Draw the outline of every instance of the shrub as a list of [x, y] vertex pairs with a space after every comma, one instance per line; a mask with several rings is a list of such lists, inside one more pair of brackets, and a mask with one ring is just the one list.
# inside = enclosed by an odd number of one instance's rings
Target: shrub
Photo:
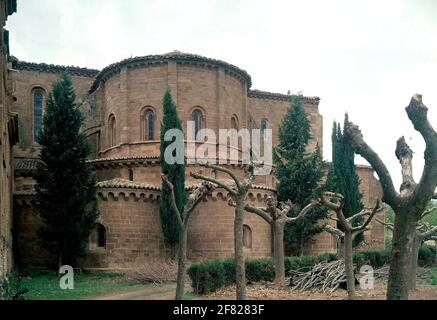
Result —
[[386, 264], [390, 263], [390, 255], [391, 255], [390, 251], [367, 251], [369, 252], [364, 252], [354, 253], [353, 257], [354, 261], [354, 263], [358, 265], [356, 266], [359, 268], [363, 265], [369, 265], [373, 267], [375, 269], [380, 268]]
[[431, 265], [434, 263], [436, 253], [435, 248], [436, 247], [430, 246], [429, 245], [425, 243], [420, 247], [419, 252], [419, 261], [418, 261], [420, 266], [424, 266]]
[[195, 294], [203, 295], [216, 290], [224, 286], [225, 284], [225, 271], [221, 260], [216, 259], [198, 263], [192, 264], [187, 271], [187, 272], [190, 277], [192, 282], [192, 286]]
[[266, 281], [272, 281], [275, 276], [275, 272], [273, 260], [265, 258], [263, 259], [246, 260], [245, 265], [246, 275], [246, 279], [251, 282], [258, 282], [263, 280]]
[[235, 272], [235, 262], [234, 258], [230, 258], [223, 261], [223, 266], [225, 274], [225, 285], [229, 285], [233, 283], [235, 283], [236, 279]]

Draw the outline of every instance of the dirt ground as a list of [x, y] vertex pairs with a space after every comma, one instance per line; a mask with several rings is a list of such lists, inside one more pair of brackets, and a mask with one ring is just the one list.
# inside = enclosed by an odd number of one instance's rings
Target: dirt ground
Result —
[[[322, 293], [315, 291], [295, 291], [290, 287], [279, 288], [272, 284], [253, 284], [247, 286], [247, 295], [248, 299], [263, 300], [268, 300], [272, 299], [281, 300], [342, 300], [347, 299], [347, 294], [346, 290], [338, 289], [332, 293], [328, 292]], [[386, 283], [376, 280], [374, 285], [374, 289], [364, 290], [357, 288], [357, 295], [358, 299], [367, 300], [386, 300]], [[411, 292], [409, 298], [411, 300], [437, 300], [437, 286], [417, 284], [417, 290]], [[218, 290], [217, 292], [208, 295], [208, 298], [213, 299], [233, 299], [235, 296], [235, 285]]]
[[[327, 292], [323, 294], [315, 291], [295, 291], [290, 287], [279, 288], [269, 282], [268, 284], [251, 284], [247, 286], [247, 295], [248, 299], [261, 300], [343, 300], [347, 299], [347, 291], [339, 289], [331, 293]], [[135, 289], [120, 293], [111, 294], [95, 297], [91, 300], [169, 300], [174, 299], [175, 289], [176, 286], [173, 282], [169, 284], [148, 286], [142, 289]], [[357, 289], [357, 293], [358, 299], [369, 300], [385, 300], [386, 290], [386, 283], [379, 281], [375, 281], [375, 287], [371, 290], [365, 290]], [[437, 286], [419, 284], [416, 290], [410, 293], [410, 300], [437, 300]], [[235, 286], [229, 286], [203, 297], [194, 296], [190, 299], [219, 299], [230, 300], [235, 299]]]

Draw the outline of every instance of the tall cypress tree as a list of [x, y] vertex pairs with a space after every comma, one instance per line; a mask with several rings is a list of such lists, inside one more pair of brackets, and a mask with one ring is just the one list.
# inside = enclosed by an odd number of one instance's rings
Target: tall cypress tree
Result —
[[[278, 182], [277, 190], [278, 200], [283, 201], [291, 200], [293, 207], [291, 215], [294, 216], [322, 191], [318, 184], [323, 176], [324, 164], [319, 146], [317, 146], [315, 151], [309, 154], [306, 153], [306, 148], [308, 143], [311, 138], [310, 127], [310, 123], [304, 110], [301, 97], [297, 96], [292, 98], [292, 103], [283, 119], [279, 128], [279, 138], [278, 151], [287, 162], [284, 165], [275, 154], [274, 158], [276, 166], [276, 175]], [[324, 228], [316, 222], [326, 216], [326, 210], [323, 208], [315, 208], [303, 218], [294, 224], [287, 224], [284, 231], [284, 239], [292, 254], [298, 255], [303, 253], [304, 248], [304, 244], [311, 240], [314, 235], [321, 232]]]
[[[160, 158], [161, 172], [167, 175], [169, 181], [173, 184], [176, 204], [180, 212], [183, 212], [186, 197], [185, 194], [185, 164], [168, 164], [164, 158], [164, 150], [174, 141], [164, 141], [164, 136], [167, 130], [172, 129], [178, 129], [182, 131], [182, 123], [178, 116], [175, 103], [173, 102], [169, 88], [165, 93], [163, 99], [163, 107], [164, 115], [161, 123], [160, 138]], [[171, 248], [173, 255], [175, 252], [175, 248], [178, 242], [179, 232], [179, 228], [172, 211], [170, 205], [169, 191], [166, 184], [162, 182], [160, 212], [160, 219], [164, 237], [165, 244]]]
[[58, 264], [71, 263], [74, 256], [83, 252], [86, 242], [98, 216], [96, 192], [97, 188], [95, 174], [86, 162], [86, 158], [90, 155], [91, 148], [84, 134], [80, 133], [80, 128], [83, 122], [84, 118], [75, 102], [75, 96], [70, 77], [65, 73], [60, 80], [54, 84], [52, 89], [47, 98], [46, 109], [43, 121], [43, 127], [37, 139], [42, 148], [40, 156], [41, 162], [38, 166], [35, 177], [37, 197], [39, 204], [40, 216], [45, 224], [39, 232], [45, 244], [49, 249], [56, 250], [58, 255]]
[[[326, 188], [331, 191], [343, 194], [344, 198], [344, 203], [343, 212], [346, 218], [351, 216], [360, 211], [364, 208], [362, 201], [362, 195], [359, 189], [360, 180], [356, 172], [354, 160], [355, 155], [349, 144], [344, 142], [341, 126], [339, 123], [334, 122], [331, 139], [332, 139], [332, 164], [328, 176], [326, 184]], [[358, 245], [364, 239], [364, 236], [362, 232], [354, 238], [354, 246]], [[346, 112], [344, 122], [344, 127], [348, 122], [348, 116]], [[354, 224], [362, 222], [358, 218]]]

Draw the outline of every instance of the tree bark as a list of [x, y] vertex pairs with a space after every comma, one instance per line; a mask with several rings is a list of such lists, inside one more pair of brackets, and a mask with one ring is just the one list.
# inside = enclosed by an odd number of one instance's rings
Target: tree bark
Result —
[[246, 290], [245, 267], [244, 261], [243, 242], [243, 228], [244, 206], [244, 202], [242, 199], [238, 199], [236, 205], [234, 225], [234, 248], [235, 252], [236, 272], [236, 296], [237, 300], [246, 300]]
[[353, 255], [352, 242], [353, 238], [352, 237], [352, 233], [349, 231], [345, 231], [344, 242], [344, 253], [345, 269], [347, 284], [348, 299], [352, 300], [356, 299], [355, 288], [355, 278], [353, 264]]
[[411, 258], [411, 266], [409, 284], [409, 290], [415, 290], [416, 288], [417, 270], [419, 255], [419, 251], [422, 241], [418, 235], [416, 235], [414, 240]]
[[177, 285], [176, 289], [176, 293], [175, 300], [182, 300], [184, 293], [185, 278], [186, 268], [186, 261], [187, 239], [187, 235], [188, 225], [185, 223], [183, 228], [180, 229], [179, 236], [178, 261]]
[[416, 229], [417, 220], [415, 215], [406, 213], [399, 213], [395, 216], [393, 235], [393, 242], [389, 273], [387, 296], [387, 300], [408, 300], [408, 281], [410, 278], [411, 260]]
[[344, 238], [343, 237], [339, 237], [337, 241], [337, 258], [340, 260], [345, 258], [344, 252], [345, 246]]
[[274, 230], [275, 234], [274, 235], [274, 249], [275, 271], [275, 283], [279, 285], [285, 285], [285, 274], [284, 251], [284, 240], [283, 242], [284, 234], [284, 230], [285, 224], [275, 220], [274, 226], [275, 224]]

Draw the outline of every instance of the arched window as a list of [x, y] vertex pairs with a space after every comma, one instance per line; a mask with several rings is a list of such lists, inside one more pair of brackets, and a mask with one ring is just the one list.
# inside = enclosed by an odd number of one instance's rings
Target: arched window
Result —
[[108, 139], [109, 147], [111, 147], [115, 145], [116, 143], [116, 120], [114, 114], [110, 115], [108, 122]]
[[194, 140], [196, 139], [197, 135], [197, 134], [203, 127], [203, 116], [202, 112], [198, 109], [195, 109], [192, 113], [192, 120], [194, 123]]
[[32, 93], [33, 101], [33, 132], [34, 142], [37, 142], [38, 136], [42, 128], [43, 118], [43, 109], [44, 99], [45, 93], [44, 95], [44, 90], [40, 88], [35, 88]]
[[96, 244], [98, 248], [104, 248], [106, 245], [106, 232], [105, 228], [102, 224], [98, 223], [96, 223]]
[[251, 228], [247, 225], [243, 225], [243, 246], [247, 248], [251, 248], [252, 246], [252, 232]]
[[141, 117], [141, 140], [143, 141], [154, 140], [154, 123], [155, 115], [153, 110], [149, 108], [145, 108], [142, 112]]
[[235, 129], [237, 130], [239, 129], [238, 120], [236, 116], [235, 115], [231, 117], [231, 129]]
[[261, 125], [260, 127], [261, 133], [265, 133], [264, 132], [268, 127], [268, 120], [265, 118], [264, 117], [261, 121]]
[[133, 181], [134, 174], [133, 173], [133, 169], [129, 168], [128, 171], [128, 179], [129, 181]]

